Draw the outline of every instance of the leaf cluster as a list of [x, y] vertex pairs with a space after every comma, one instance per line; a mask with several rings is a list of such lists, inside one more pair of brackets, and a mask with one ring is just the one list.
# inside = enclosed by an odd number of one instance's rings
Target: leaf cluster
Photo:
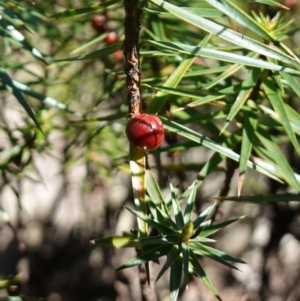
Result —
[[[140, 6], [144, 12], [142, 18], [140, 58], [143, 73], [142, 86], [142, 94], [147, 112], [169, 117], [163, 119], [166, 129], [182, 137], [179, 143], [158, 150], [158, 152], [172, 151], [179, 148], [183, 151], [192, 147], [205, 147], [226, 157], [238, 162], [242, 184], [244, 174], [249, 167], [273, 179], [286, 182], [295, 191], [300, 192], [299, 176], [295, 172], [278, 144], [291, 144], [297, 157], [300, 153], [298, 139], [300, 126], [298, 108], [295, 101], [300, 95], [298, 80], [300, 63], [297, 55], [287, 43], [298, 29], [291, 27], [293, 21], [284, 17], [280, 10], [273, 18], [260, 12], [245, 13], [248, 8], [228, 0], [217, 1], [213, 0], [184, 2], [180, 0], [176, 5], [162, 0], [140, 1]], [[122, 10], [121, 1], [112, 0], [100, 4], [83, 7], [74, 7], [57, 13], [50, 9], [47, 16], [41, 14], [43, 7], [37, 7], [38, 13], [32, 8], [28, 11], [21, 5], [12, 5], [13, 1], [6, 1], [1, 4], [1, 32], [6, 42], [29, 54], [38, 61], [50, 65], [55, 72], [55, 78], [64, 69], [79, 61], [92, 61], [110, 55], [121, 48], [122, 41], [106, 46], [102, 43], [106, 35], [95, 36], [80, 41], [80, 46], [74, 48], [70, 54], [66, 56], [66, 51], [77, 38], [77, 24], [80, 31], [89, 14], [96, 12], [109, 13], [114, 10]], [[110, 114], [95, 117], [96, 108], [113, 94], [120, 92], [125, 84], [125, 78], [119, 75], [120, 70], [112, 68], [103, 73], [103, 85], [97, 103], [92, 103], [93, 108], [82, 112], [71, 110], [67, 104], [34, 90], [31, 86], [14, 80], [7, 70], [21, 68], [4, 54], [4, 62], [0, 70], [2, 90], [10, 90], [37, 125], [37, 117], [23, 94], [38, 99], [44, 108], [52, 107], [71, 114], [76, 118], [85, 122], [106, 121], [113, 124], [118, 119], [126, 116], [126, 109], [119, 106]], [[32, 44], [32, 40], [27, 33], [27, 28], [43, 32], [44, 38], [49, 39], [51, 34], [56, 35], [52, 53], [45, 54]], [[54, 30], [63, 23], [71, 27], [66, 32]], [[286, 8], [273, 1], [264, 1], [264, 4], [278, 6], [282, 11]], [[39, 83], [45, 80], [52, 81], [51, 86], [58, 83], [50, 77], [46, 79], [38, 78]], [[121, 16], [114, 20], [118, 26], [123, 27]], [[70, 77], [65, 84], [74, 85]], [[88, 133], [89, 137], [93, 137], [95, 133]]]
[[[236, 268], [232, 263], [243, 263], [243, 261], [211, 247], [206, 245], [214, 242], [216, 242], [208, 237], [234, 222], [241, 219], [242, 217], [233, 218], [224, 222], [212, 225], [210, 219], [208, 218], [213, 211], [216, 204], [211, 205], [193, 220], [193, 210], [197, 189], [199, 184], [196, 180], [181, 196], [178, 196], [178, 190], [170, 183], [170, 193], [164, 200], [156, 181], [149, 170], [146, 175], [148, 188], [146, 202], [150, 211], [151, 217], [146, 216], [140, 212], [129, 208], [126, 208], [139, 219], [146, 223], [158, 235], [142, 236], [138, 237], [136, 232], [122, 236], [108, 237], [95, 239], [92, 243], [116, 248], [133, 247], [137, 249], [137, 256], [121, 266], [116, 270], [118, 270], [148, 263], [150, 261], [157, 261], [161, 257], [166, 256], [166, 261], [157, 276], [156, 281], [170, 268], [170, 282], [169, 287], [171, 300], [177, 300], [181, 282], [181, 276], [183, 276], [185, 286], [188, 287], [190, 273], [200, 278], [213, 294], [220, 300], [221, 299], [212, 284], [199, 262], [198, 257], [207, 257], [231, 268]], [[185, 209], [182, 209], [182, 204], [186, 201]]]

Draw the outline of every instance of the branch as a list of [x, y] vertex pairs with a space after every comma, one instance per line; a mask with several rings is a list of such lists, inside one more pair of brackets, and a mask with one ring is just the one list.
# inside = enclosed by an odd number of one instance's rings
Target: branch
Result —
[[142, 10], [138, 8], [138, 0], [124, 0], [125, 18], [124, 22], [125, 32], [125, 38], [123, 46], [125, 59], [125, 66], [124, 70], [127, 77], [127, 83], [128, 93], [127, 100], [129, 108], [129, 118], [139, 114], [142, 110], [141, 100], [140, 95], [140, 77], [141, 75], [139, 65], [139, 51], [138, 44], [140, 27], [140, 23], [139, 21]]

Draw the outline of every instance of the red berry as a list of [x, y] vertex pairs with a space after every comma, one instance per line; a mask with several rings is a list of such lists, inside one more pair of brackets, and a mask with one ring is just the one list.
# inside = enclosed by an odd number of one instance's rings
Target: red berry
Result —
[[140, 114], [133, 117], [128, 123], [126, 127], [126, 133], [129, 141], [136, 147], [145, 151], [153, 150], [159, 147], [164, 139], [164, 128], [162, 123], [159, 117], [155, 115], [144, 114]]
[[121, 50], [116, 50], [118, 51], [114, 52], [113, 56], [115, 60], [115, 61], [119, 62], [123, 60], [123, 51]]
[[106, 32], [106, 27], [105, 23], [106, 21], [106, 17], [104, 15], [96, 14], [98, 15], [94, 15], [92, 19], [92, 26], [97, 32], [101, 34], [105, 32]]
[[297, 4], [297, 0], [285, 0], [283, 4], [284, 5], [290, 9], [294, 9], [295, 8]]
[[105, 39], [105, 42], [108, 44], [112, 44], [117, 42], [118, 41], [118, 37], [117, 33], [113, 31], [114, 32], [110, 32]]

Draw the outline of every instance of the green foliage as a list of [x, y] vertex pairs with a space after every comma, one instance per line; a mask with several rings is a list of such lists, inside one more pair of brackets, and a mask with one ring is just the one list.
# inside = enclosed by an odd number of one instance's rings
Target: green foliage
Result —
[[[272, 121], [276, 122], [279, 133], [288, 137], [299, 155], [300, 149], [297, 140], [299, 121], [299, 115], [286, 100], [300, 93], [297, 83], [291, 74], [299, 74], [299, 61], [290, 48], [281, 42], [289, 38], [291, 20], [287, 21], [278, 14], [273, 18], [256, 13], [252, 16], [230, 1], [204, 1], [198, 4], [191, 2], [189, 7], [171, 4], [165, 1], [154, 1], [140, 3], [145, 12], [142, 19], [141, 47], [141, 58], [143, 73], [143, 93], [148, 105], [147, 112], [163, 112], [164, 104], [171, 103], [171, 109], [178, 123], [165, 120], [166, 128], [199, 145], [203, 145], [227, 157], [240, 162], [240, 172], [245, 172], [248, 166], [273, 178], [278, 178], [278, 169], [284, 169], [279, 178], [286, 181], [298, 192], [299, 188], [287, 161], [280, 168], [278, 163], [280, 149], [267, 158], [261, 154], [267, 146], [259, 143], [260, 153], [264, 161], [262, 167], [260, 162], [250, 162], [254, 150], [254, 141], [259, 141], [259, 132]], [[97, 36], [89, 41], [85, 41], [71, 53], [80, 55], [62, 58], [57, 58], [57, 52], [63, 53], [61, 44], [57, 45], [52, 55], [44, 55], [33, 46], [26, 35], [22, 34], [15, 26], [29, 26], [40, 30], [42, 26], [53, 28], [54, 22], [66, 23], [76, 19], [81, 20], [89, 12], [121, 8], [121, 3], [117, 1], [109, 1], [102, 4], [80, 8], [73, 8], [57, 13], [50, 11], [46, 14], [54, 19], [46, 19], [32, 10], [26, 13], [23, 6], [15, 6], [9, 1], [1, 5], [3, 17], [1, 23], [3, 35], [8, 42], [20, 45], [22, 51], [27, 51], [34, 57], [61, 70], [60, 66], [71, 66], [73, 60], [95, 59], [114, 52], [121, 48], [121, 42], [106, 46], [98, 46], [106, 36]], [[6, 62], [1, 70], [2, 86], [12, 92], [37, 125], [38, 121], [23, 93], [35, 98], [47, 107], [51, 106], [70, 113], [82, 120], [105, 120], [111, 122], [125, 115], [125, 111], [96, 119], [92, 114], [70, 110], [68, 105], [35, 91], [28, 85], [11, 80], [6, 70], [18, 68], [16, 64]], [[209, 141], [207, 137], [193, 132], [184, 124], [191, 123], [202, 125], [214, 137], [218, 132], [226, 134], [215, 141]], [[125, 83], [122, 79], [104, 89], [100, 101], [104, 101], [111, 91], [118, 92]], [[251, 34], [251, 38], [229, 28], [227, 20], [233, 18], [243, 28], [247, 28], [246, 34]], [[198, 56], [219, 62], [214, 68], [205, 69], [205, 64], [195, 65], [195, 60]], [[166, 79], [164, 74], [157, 70], [151, 70], [149, 65], [151, 61], [164, 66], [164, 70], [174, 69]], [[216, 116], [210, 116], [208, 121], [204, 124], [201, 106], [211, 106]], [[243, 151], [240, 156], [232, 150], [239, 143]], [[77, 29], [68, 36], [60, 33], [61, 38], [73, 39]], [[238, 126], [234, 132], [224, 132], [232, 124]], [[226, 146], [229, 133], [235, 141]], [[221, 17], [223, 25], [215, 22], [215, 17]], [[154, 99], [149, 96], [152, 91], [156, 92]], [[98, 47], [95, 51], [89, 52], [90, 47]], [[219, 121], [223, 119], [224, 123], [220, 129]], [[230, 43], [222, 44], [220, 38]], [[122, 19], [117, 21], [122, 27]], [[266, 97], [271, 106], [265, 103]], [[24, 22], [19, 15], [26, 18]], [[258, 120], [258, 123], [248, 122]], [[97, 111], [94, 105], [93, 112]], [[268, 1], [269, 6], [273, 1]], [[111, 77], [106, 78], [111, 82]]]
[[[0, 6], [1, 63], [0, 70], [0, 89], [4, 98], [11, 92], [29, 116], [24, 115], [25, 126], [14, 126], [10, 116], [5, 116], [5, 109], [1, 114], [1, 130], [5, 136], [5, 150], [1, 145], [0, 156], [0, 171], [3, 175], [12, 174], [21, 178], [29, 177], [28, 172], [33, 167], [36, 173], [32, 152], [37, 151], [42, 153], [51, 150], [52, 146], [51, 136], [56, 132], [60, 132], [68, 143], [65, 149], [65, 167], [72, 165], [80, 159], [86, 160], [87, 172], [88, 176], [86, 186], [91, 187], [93, 182], [99, 173], [108, 177], [113, 170], [112, 166], [122, 164], [127, 154], [124, 147], [126, 142], [123, 128], [127, 109], [120, 97], [124, 88], [124, 80], [120, 72], [122, 68], [122, 62], [114, 62], [112, 55], [108, 55], [121, 47], [121, 42], [106, 46], [105, 41], [106, 33], [100, 36], [95, 33], [91, 27], [90, 22], [92, 15], [86, 15], [87, 11], [75, 11], [75, 16], [80, 12], [85, 14], [76, 18], [56, 19], [67, 16], [56, 12], [57, 6], [52, 3], [37, 3], [33, 5], [26, 1], [1, 1]], [[99, 58], [94, 61], [75, 62], [81, 57], [82, 44], [87, 44], [90, 50], [100, 46], [105, 50], [95, 50], [95, 55], [88, 55], [88, 58]], [[111, 1], [99, 6], [94, 6], [91, 11], [110, 14], [106, 7], [117, 1]], [[121, 29], [122, 19], [120, 14], [120, 18], [114, 21], [113, 27]], [[10, 99], [3, 107], [7, 105], [17, 109]], [[121, 2], [110, 10], [121, 9]], [[108, 99], [113, 99], [113, 101], [102, 103]], [[112, 136], [115, 143], [110, 143]], [[98, 144], [99, 139], [103, 142]]]
[[[189, 281], [189, 273], [192, 273], [201, 279], [217, 299], [221, 299], [206, 274], [198, 260], [197, 257], [207, 257], [231, 268], [236, 268], [230, 263], [243, 263], [243, 261], [229, 255], [206, 245], [215, 241], [207, 237], [241, 218], [235, 218], [223, 223], [212, 225], [208, 217], [215, 207], [215, 204], [211, 205], [197, 217], [193, 221], [193, 211], [196, 194], [199, 183], [195, 181], [181, 196], [177, 196], [177, 190], [170, 184], [171, 196], [164, 200], [159, 197], [161, 193], [155, 180], [150, 171], [148, 171], [147, 176], [148, 191], [147, 204], [152, 216], [152, 219], [146, 216], [137, 211], [127, 208], [131, 212], [138, 218], [148, 224], [148, 226], [156, 230], [159, 234], [155, 236], [141, 237], [134, 237], [134, 235], [126, 235], [119, 237], [100, 238], [93, 241], [94, 243], [117, 248], [133, 247], [138, 249], [138, 255], [117, 269], [118, 270], [146, 263], [153, 260], [156, 260], [163, 256], [167, 257], [166, 261], [157, 276], [156, 281], [170, 268], [170, 284], [169, 288], [170, 292], [171, 300], [177, 300], [181, 281], [181, 273], [183, 275], [185, 285], [187, 288]], [[186, 205], [183, 211], [181, 205], [186, 199]]]
[[[241, 218], [236, 218], [213, 225], [208, 215], [216, 208], [212, 205], [195, 218], [193, 212], [196, 190], [212, 171], [223, 170], [223, 160], [234, 160], [239, 171], [239, 188], [236, 196], [219, 196], [218, 201], [250, 202], [260, 204], [279, 202], [299, 201], [300, 177], [284, 151], [284, 146], [290, 147], [292, 156], [298, 158], [300, 154], [299, 137], [300, 133], [299, 96], [300, 61], [294, 50], [293, 39], [298, 30], [283, 6], [272, 0], [256, 1], [252, 12], [249, 7], [254, 1], [234, 2], [229, 0], [175, 1], [152, 0], [139, 2], [141, 10], [140, 59], [142, 74], [142, 96], [147, 112], [160, 115], [167, 132], [176, 135], [178, 142], [166, 144], [152, 153], [158, 158], [161, 153], [184, 152], [192, 148], [205, 148], [213, 153], [207, 163], [190, 164], [186, 163], [170, 166], [157, 160], [158, 173], [165, 170], [195, 171], [199, 174], [191, 186], [180, 195], [177, 188], [170, 186], [171, 194], [165, 198], [150, 172], [146, 172], [146, 181], [140, 176], [140, 182], [147, 194], [143, 210], [129, 210], [142, 222], [160, 233], [154, 236], [134, 232], [123, 236], [95, 239], [95, 243], [116, 248], [135, 247], [140, 254], [119, 268], [125, 268], [146, 263], [162, 256], [168, 257], [157, 278], [170, 268], [170, 293], [172, 301], [177, 299], [182, 275], [186, 286], [191, 272], [199, 277], [216, 297], [220, 298], [199, 262], [198, 257], [207, 257], [232, 268], [234, 263], [242, 261], [208, 246], [213, 240], [207, 237]], [[59, 131], [67, 142], [64, 152], [64, 169], [80, 160], [85, 160], [87, 173], [86, 186], [91, 190], [93, 181], [99, 176], [111, 181], [113, 171], [117, 168], [128, 171], [129, 156], [124, 131], [126, 122], [127, 106], [124, 95], [126, 84], [122, 63], [116, 61], [112, 55], [122, 48], [123, 36], [123, 9], [121, 1], [113, 0], [94, 5], [93, 1], [84, 1], [83, 5], [67, 3], [63, 9], [54, 2], [38, 1], [35, 6], [26, 1], [0, 1], [0, 30], [1, 40], [0, 91], [4, 98], [12, 94], [26, 114], [22, 114], [24, 123], [15, 127], [10, 125], [10, 118], [1, 113], [2, 120], [0, 128], [8, 144], [0, 149], [0, 171], [6, 185], [11, 186], [7, 174], [23, 179], [32, 168], [39, 175], [34, 164], [34, 152], [46, 153], [52, 148], [51, 134]], [[248, 167], [271, 179], [287, 185], [291, 192], [277, 195], [240, 196], [243, 185], [247, 182]], [[99, 35], [91, 32], [90, 21], [94, 12], [106, 14], [121, 38], [111, 46], [105, 43], [106, 33]], [[258, 2], [280, 8], [274, 16], [269, 16]], [[7, 222], [6, 214], [1, 208], [1, 218]], [[144, 214], [148, 207], [152, 216]]]

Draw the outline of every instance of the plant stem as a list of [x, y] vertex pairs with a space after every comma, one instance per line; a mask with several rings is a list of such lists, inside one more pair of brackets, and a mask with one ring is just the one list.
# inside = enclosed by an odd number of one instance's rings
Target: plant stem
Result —
[[[139, 62], [139, 48], [138, 43], [139, 39], [140, 23], [139, 21], [142, 11], [138, 6], [138, 0], [124, 0], [125, 18], [124, 22], [125, 38], [123, 46], [125, 59], [125, 65], [124, 70], [128, 81], [126, 81], [128, 90], [127, 100], [128, 104], [128, 115], [129, 119], [142, 112], [142, 106], [140, 94], [140, 86], [141, 76]], [[136, 149], [132, 144], [130, 147], [130, 165], [134, 198], [136, 210], [147, 216], [147, 208], [145, 200], [146, 187], [145, 178], [146, 152]], [[144, 263], [146, 264], [139, 267], [139, 271], [140, 283], [142, 291], [142, 301], [155, 301], [157, 300], [154, 288], [150, 283], [149, 263]], [[147, 236], [148, 232], [148, 228], [146, 223], [138, 219], [139, 235], [142, 236]]]
[[139, 65], [139, 53], [138, 42], [139, 38], [140, 24], [139, 20], [142, 12], [138, 7], [138, 0], [124, 0], [125, 18], [124, 22], [125, 32], [125, 38], [123, 46], [124, 50], [125, 62], [125, 66], [124, 70], [127, 77], [127, 83], [128, 93], [127, 100], [129, 108], [129, 119], [141, 113], [142, 109], [140, 93], [140, 74], [141, 76]]

